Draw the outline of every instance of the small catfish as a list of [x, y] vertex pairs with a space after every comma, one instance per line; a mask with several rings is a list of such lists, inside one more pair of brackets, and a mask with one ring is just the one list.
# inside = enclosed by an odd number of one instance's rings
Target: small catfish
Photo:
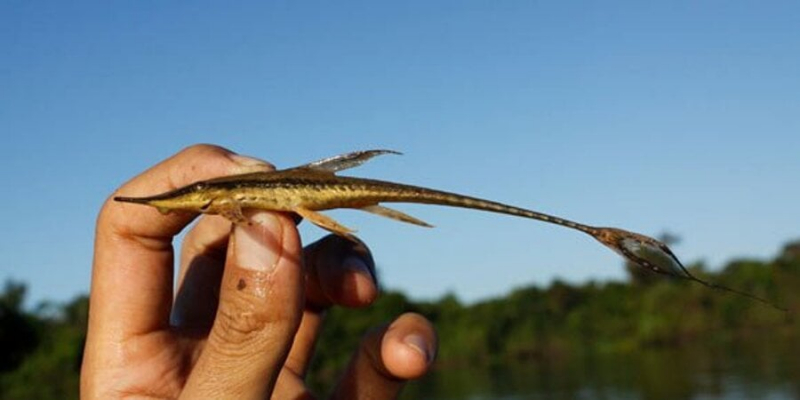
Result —
[[637, 265], [659, 274], [697, 282], [708, 287], [741, 295], [782, 310], [786, 310], [766, 300], [751, 294], [702, 280], [696, 277], [686, 269], [666, 244], [647, 236], [615, 228], [595, 227], [554, 216], [492, 201], [433, 189], [385, 181], [335, 175], [336, 172], [358, 166], [377, 155], [401, 153], [389, 150], [368, 150], [349, 153], [324, 159], [289, 169], [248, 173], [200, 181], [168, 192], [147, 197], [114, 197], [115, 201], [143, 204], [155, 207], [161, 212], [183, 211], [222, 215], [234, 223], [249, 223], [242, 210], [255, 209], [295, 213], [324, 229], [351, 240], [353, 231], [318, 211], [342, 208], [358, 209], [411, 224], [427, 227], [432, 225], [399, 211], [386, 207], [383, 203], [398, 202], [431, 204], [480, 210], [539, 220], [584, 232]]

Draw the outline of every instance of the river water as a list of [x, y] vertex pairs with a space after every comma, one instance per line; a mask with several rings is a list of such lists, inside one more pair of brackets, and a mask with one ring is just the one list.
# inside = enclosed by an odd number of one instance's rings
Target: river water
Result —
[[494, 367], [460, 366], [439, 366], [428, 376], [409, 385], [403, 393], [402, 399], [459, 400], [475, 400], [572, 399], [585, 400], [604, 399], [703, 400], [720, 399], [733, 400], [756, 399], [777, 400], [800, 399], [800, 341], [770, 337], [765, 339], [756, 331], [745, 340], [732, 344], [707, 343], [654, 348], [602, 355], [592, 351], [583, 351], [564, 356], [510, 362]]

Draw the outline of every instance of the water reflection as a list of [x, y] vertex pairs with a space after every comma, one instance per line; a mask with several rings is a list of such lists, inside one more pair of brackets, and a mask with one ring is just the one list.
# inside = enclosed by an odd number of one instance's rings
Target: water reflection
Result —
[[771, 399], [777, 400], [800, 399], [800, 346], [797, 339], [775, 338], [759, 338], [755, 332], [753, 337], [735, 344], [722, 345], [718, 342], [682, 346], [675, 348], [647, 349], [625, 354], [599, 354], [589, 351], [576, 350], [566, 356], [555, 359], [507, 363], [495, 367], [441, 366], [429, 376], [409, 386], [403, 394], [404, 399], [465, 400], [580, 399], [646, 399], [650, 400]]

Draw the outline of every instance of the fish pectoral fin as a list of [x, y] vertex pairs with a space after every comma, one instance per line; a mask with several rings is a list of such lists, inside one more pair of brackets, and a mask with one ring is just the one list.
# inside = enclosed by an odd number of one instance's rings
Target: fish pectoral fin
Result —
[[420, 226], [427, 227], [433, 227], [433, 226], [421, 220], [399, 211], [383, 206], [377, 204], [359, 208], [362, 210], [396, 220]]
[[201, 207], [199, 211], [208, 214], [217, 214], [236, 224], [250, 224], [251, 222], [244, 214], [241, 206], [239, 202], [232, 198], [222, 197], [224, 198], [216, 198]]
[[306, 208], [298, 207], [293, 210], [293, 211], [314, 224], [324, 229], [340, 236], [353, 240], [352, 233], [356, 231], [342, 225], [333, 219], [323, 214]]
[[398, 152], [390, 150], [369, 150], [365, 151], [358, 151], [335, 156], [323, 159], [299, 166], [294, 168], [303, 168], [334, 173], [343, 170], [356, 167], [364, 163], [373, 157], [385, 154], [402, 154]]

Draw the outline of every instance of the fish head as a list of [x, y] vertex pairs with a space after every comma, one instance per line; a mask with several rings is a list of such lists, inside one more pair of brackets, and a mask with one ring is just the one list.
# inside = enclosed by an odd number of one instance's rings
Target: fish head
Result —
[[143, 197], [115, 197], [116, 202], [117, 201], [148, 205], [154, 207], [164, 214], [177, 210], [197, 212], [203, 212], [207, 211], [213, 201], [221, 195], [221, 189], [216, 188], [206, 182], [201, 181], [167, 192], [153, 196]]

